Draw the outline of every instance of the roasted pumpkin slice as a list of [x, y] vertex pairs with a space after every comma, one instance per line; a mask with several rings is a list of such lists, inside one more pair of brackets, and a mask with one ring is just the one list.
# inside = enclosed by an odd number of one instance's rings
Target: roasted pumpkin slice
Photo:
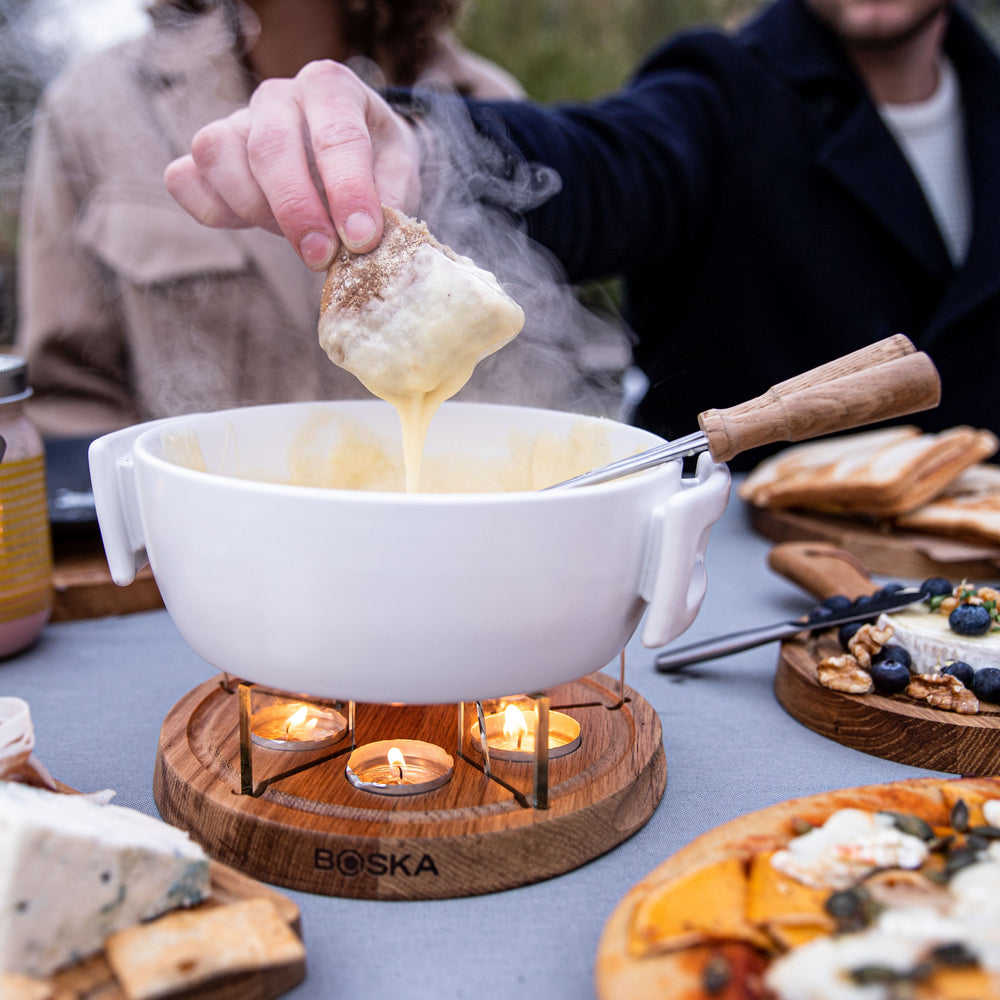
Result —
[[697, 944], [727, 940], [746, 942], [756, 947], [768, 948], [768, 938], [746, 920], [747, 892], [746, 860], [740, 856], [728, 856], [655, 887], [636, 905], [631, 921], [629, 950], [638, 956], [690, 947]]
[[978, 967], [967, 968], [938, 968], [928, 977], [919, 983], [914, 1000], [998, 1000], [1000, 996], [1000, 977], [991, 974]]
[[781, 949], [790, 949], [806, 943], [814, 938], [834, 931], [836, 922], [826, 913], [825, 904], [830, 894], [829, 890], [812, 888], [801, 883], [771, 865], [772, 851], [754, 856], [750, 863], [748, 880], [747, 918], [750, 923], [767, 931]]

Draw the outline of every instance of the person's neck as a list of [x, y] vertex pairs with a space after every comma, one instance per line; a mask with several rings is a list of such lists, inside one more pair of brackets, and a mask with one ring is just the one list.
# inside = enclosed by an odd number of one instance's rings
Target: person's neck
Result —
[[247, 0], [260, 22], [259, 36], [245, 59], [251, 70], [260, 80], [275, 77], [293, 77], [308, 62], [319, 59], [344, 60], [348, 55], [343, 46], [337, 5], [333, 3], [314, 0]]
[[908, 104], [926, 100], [934, 94], [938, 86], [943, 38], [947, 25], [947, 15], [942, 11], [939, 16], [927, 23], [920, 32], [896, 44], [884, 47], [848, 45], [848, 53], [876, 103]]

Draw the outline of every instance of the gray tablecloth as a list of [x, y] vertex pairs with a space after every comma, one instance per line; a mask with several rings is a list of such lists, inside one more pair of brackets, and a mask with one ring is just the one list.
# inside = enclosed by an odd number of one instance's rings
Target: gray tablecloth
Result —
[[[371, 902], [287, 892], [300, 905], [308, 960], [308, 979], [288, 995], [293, 1000], [310, 998], [468, 1000], [580, 1000], [594, 995], [593, 964], [603, 924], [626, 890], [671, 853], [702, 832], [733, 817], [791, 797], [835, 788], [931, 773], [863, 754], [818, 736], [783, 712], [771, 690], [778, 649], [774, 644], [701, 665], [673, 678], [653, 671], [654, 652], [633, 641], [627, 652], [627, 682], [655, 707], [662, 719], [668, 774], [665, 796], [649, 823], [628, 841], [578, 870], [545, 882], [487, 896], [431, 902]], [[215, 672], [185, 645], [165, 611], [48, 626], [36, 647], [0, 664], [0, 693], [28, 699], [36, 727], [37, 755], [59, 779], [81, 790], [117, 789], [117, 802], [153, 814], [152, 775], [160, 725], [174, 702]], [[708, 544], [708, 593], [698, 619], [678, 644], [803, 613], [814, 602], [766, 567], [767, 542], [753, 535], [735, 495]]]

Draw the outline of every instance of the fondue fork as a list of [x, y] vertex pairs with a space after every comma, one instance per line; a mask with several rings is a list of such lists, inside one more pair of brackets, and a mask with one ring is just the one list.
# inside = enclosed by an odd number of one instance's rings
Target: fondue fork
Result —
[[778, 384], [760, 396], [724, 410], [710, 409], [697, 416], [701, 430], [544, 488], [552, 490], [596, 484], [630, 475], [678, 459], [708, 450], [716, 461], [724, 462], [749, 449], [780, 441], [797, 442], [936, 407], [940, 400], [940, 378], [930, 356], [917, 351], [906, 335], [898, 334]]

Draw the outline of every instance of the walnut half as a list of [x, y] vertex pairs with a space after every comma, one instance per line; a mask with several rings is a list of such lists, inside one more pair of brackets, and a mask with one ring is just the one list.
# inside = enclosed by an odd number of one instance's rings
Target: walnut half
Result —
[[959, 679], [947, 674], [918, 674], [913, 676], [906, 690], [906, 694], [916, 700], [926, 701], [932, 707], [956, 712], [960, 714], [978, 714], [979, 704], [974, 694], [965, 687]]
[[895, 634], [891, 624], [881, 628], [871, 624], [863, 624], [848, 642], [848, 648], [858, 665], [867, 670], [870, 666], [873, 656], [880, 652], [882, 648]]
[[821, 685], [840, 692], [856, 694], [868, 693], [874, 687], [871, 678], [867, 671], [861, 667], [853, 655], [844, 655], [828, 657], [820, 661], [817, 668], [817, 680]]

